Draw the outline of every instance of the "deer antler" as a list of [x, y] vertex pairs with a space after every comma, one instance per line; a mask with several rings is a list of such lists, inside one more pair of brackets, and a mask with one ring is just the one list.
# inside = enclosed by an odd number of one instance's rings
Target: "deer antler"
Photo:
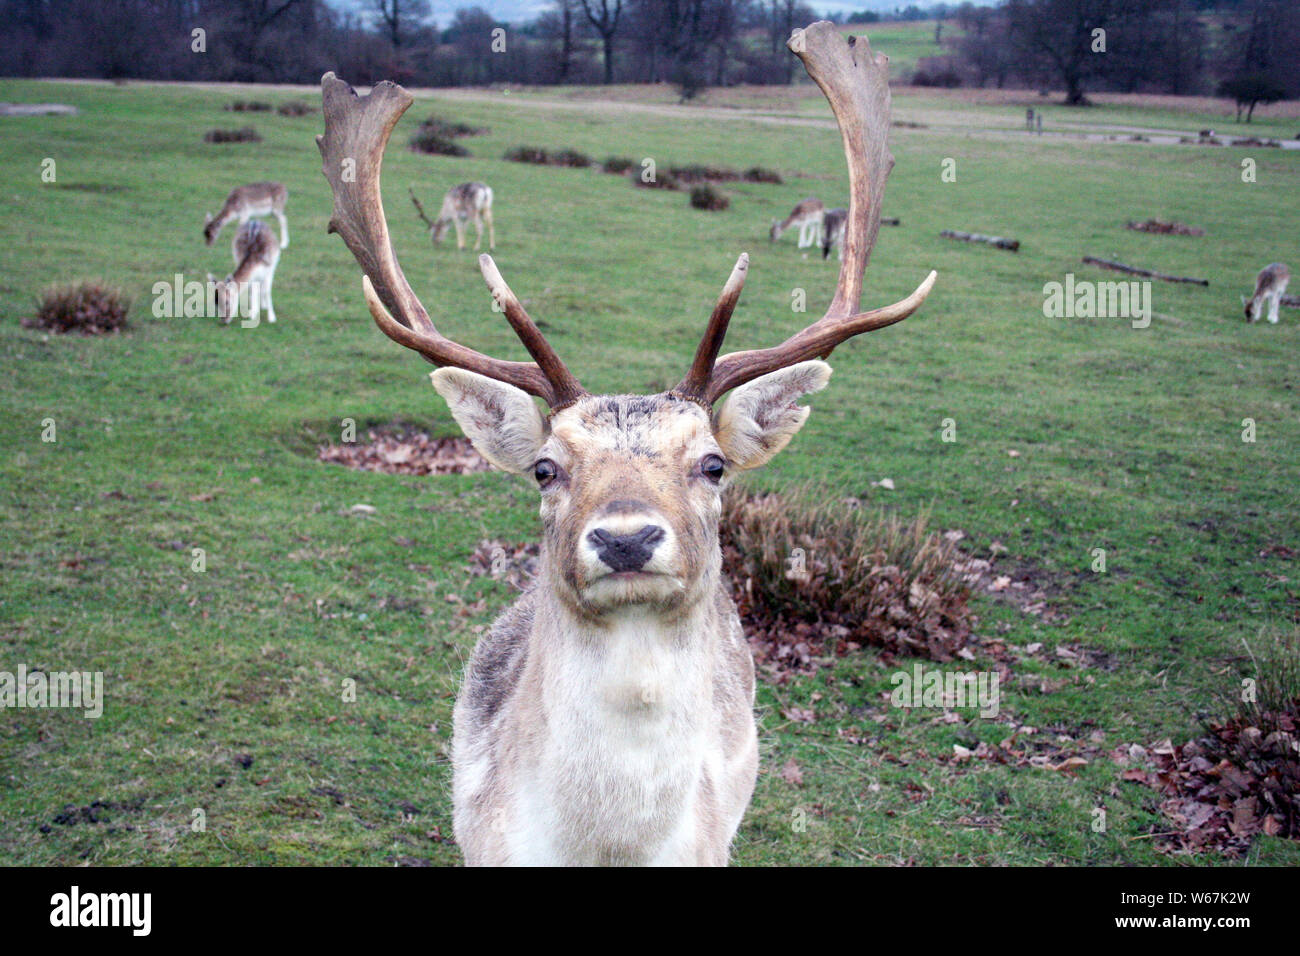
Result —
[[530, 363], [496, 360], [446, 338], [437, 329], [406, 280], [393, 251], [381, 199], [380, 175], [383, 153], [395, 124], [414, 100], [404, 88], [384, 80], [363, 97], [331, 72], [321, 78], [325, 134], [316, 138], [323, 158], [323, 171], [333, 190], [334, 206], [328, 230], [339, 234], [363, 270], [363, 292], [375, 322], [390, 338], [418, 352], [437, 366], [450, 366], [476, 372], [517, 387], [546, 401], [555, 410], [587, 394], [573, 377], [501, 277], [490, 255], [480, 256], [480, 267], [498, 305], [534, 360]]
[[822, 318], [776, 347], [728, 354], [715, 360], [743, 282], [747, 259], [742, 256], [715, 309], [689, 374], [672, 393], [711, 406], [724, 392], [767, 373], [816, 357], [827, 358], [834, 348], [851, 337], [901, 321], [920, 308], [938, 276], [933, 270], [909, 297], [883, 308], [860, 312], [863, 275], [878, 234], [884, 186], [894, 161], [887, 144], [890, 116], [887, 56], [872, 54], [867, 38], [847, 37], [847, 43], [830, 22], [821, 21], [793, 34], [787, 45], [801, 60], [829, 101], [840, 128], [849, 169], [851, 198], [844, 240], [844, 255], [834, 299]]

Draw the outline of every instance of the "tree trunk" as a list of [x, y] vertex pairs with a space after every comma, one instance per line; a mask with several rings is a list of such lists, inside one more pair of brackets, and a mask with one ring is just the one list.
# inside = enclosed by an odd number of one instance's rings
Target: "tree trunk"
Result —
[[566, 1], [563, 5], [562, 23], [563, 27], [561, 60], [559, 79], [561, 83], [566, 82], [569, 74], [572, 51], [572, 9]]
[[604, 68], [604, 83], [609, 86], [613, 81], [613, 34], [607, 34], [602, 37], [603, 42]]

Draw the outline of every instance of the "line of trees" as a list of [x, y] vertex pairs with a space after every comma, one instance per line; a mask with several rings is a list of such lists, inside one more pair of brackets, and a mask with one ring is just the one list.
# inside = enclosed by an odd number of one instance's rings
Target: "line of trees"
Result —
[[1293, 0], [1120, 0], [1009, 0], [998, 8], [964, 4], [952, 12], [952, 22], [959, 28], [945, 43], [949, 53], [920, 63], [915, 81], [938, 85], [1009, 86], [1064, 90], [1069, 104], [1086, 104], [1088, 90], [1233, 95], [1248, 117], [1255, 104], [1300, 95], [1300, 5]]
[[819, 18], [804, 0], [554, 0], [534, 22], [512, 25], [497, 21], [481, 7], [462, 7], [442, 30], [434, 25], [429, 0], [366, 0], [346, 8], [321, 0], [0, 0], [0, 75], [312, 83], [329, 68], [360, 84], [386, 77], [417, 85], [464, 85], [503, 82], [551, 83], [678, 82], [686, 93], [707, 84], [788, 82], [794, 73], [784, 43], [792, 28]]
[[[323, 0], [0, 0], [0, 75], [313, 83], [328, 69], [364, 85], [387, 77], [412, 85], [444, 85], [672, 82], [686, 99], [707, 85], [789, 83], [800, 73], [784, 45], [793, 28], [819, 18], [806, 0], [552, 0], [535, 21], [513, 25], [498, 22], [480, 7], [462, 7], [441, 30], [433, 23], [430, 0], [361, 0], [346, 8]], [[946, 52], [921, 61], [914, 76], [897, 78], [923, 84], [1064, 89], [1068, 103], [1085, 104], [1089, 89], [1233, 95], [1248, 120], [1256, 104], [1300, 95], [1300, 2], [1296, 0], [1006, 0], [998, 5], [912, 5], [896, 10], [892, 19], [935, 19], [934, 38]], [[867, 24], [880, 16], [863, 10], [847, 20]]]

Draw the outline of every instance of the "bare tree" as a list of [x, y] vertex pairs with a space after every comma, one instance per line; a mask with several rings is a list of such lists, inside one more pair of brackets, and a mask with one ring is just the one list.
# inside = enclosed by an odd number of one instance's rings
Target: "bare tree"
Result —
[[1105, 52], [1094, 52], [1097, 41], [1096, 31], [1115, 27], [1123, 17], [1124, 0], [1009, 0], [1006, 9], [1012, 41], [1025, 55], [1039, 60], [1065, 85], [1067, 105], [1087, 105], [1084, 86], [1088, 80], [1101, 72], [1105, 65]]
[[585, 15], [601, 38], [603, 47], [604, 71], [604, 84], [613, 83], [613, 56], [614, 38], [618, 28], [624, 0], [602, 0], [580, 0]]
[[370, 4], [377, 18], [377, 25], [391, 43], [394, 49], [400, 49], [410, 33], [432, 14], [429, 0], [370, 0]]

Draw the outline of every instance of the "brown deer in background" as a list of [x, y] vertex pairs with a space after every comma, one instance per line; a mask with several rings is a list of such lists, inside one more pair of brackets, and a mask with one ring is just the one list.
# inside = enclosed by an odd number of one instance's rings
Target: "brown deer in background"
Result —
[[[331, 223], [361, 265], [363, 293], [375, 321], [385, 334], [441, 367], [431, 377], [461, 427], [485, 458], [507, 472], [530, 476], [539, 490], [543, 543], [536, 581], [477, 643], [455, 708], [452, 750], [455, 836], [469, 864], [724, 864], [753, 790], [758, 762], [752, 660], [722, 573], [718, 531], [722, 490], [736, 473], [760, 466], [785, 447], [810, 414], [797, 400], [826, 386], [831, 371], [824, 360], [842, 341], [904, 320], [922, 304], [937, 277], [933, 271], [907, 299], [872, 311], [859, 311], [864, 269], [877, 234], [883, 188], [893, 161], [886, 142], [891, 117], [886, 59], [824, 21], [796, 34], [790, 44], [829, 99], [841, 129], [853, 193], [838, 284], [826, 315], [776, 347], [718, 355], [747, 273], [748, 257], [742, 254], [723, 289], [686, 377], [673, 389], [657, 395], [591, 395], [571, 375], [486, 254], [479, 265], [494, 298], [534, 362], [500, 361], [444, 337], [412, 291], [394, 255], [381, 203], [380, 168], [387, 139], [413, 97], [395, 83], [380, 82], [363, 98], [331, 73], [322, 80], [325, 134], [317, 139], [335, 199]], [[355, 162], [355, 177], [344, 177], [347, 159]], [[543, 416], [533, 396], [550, 406]]]
[[409, 192], [418, 214], [430, 231], [431, 240], [437, 245], [444, 236], [449, 223], [454, 226], [458, 249], [464, 249], [464, 222], [472, 222], [476, 230], [475, 251], [480, 248], [485, 222], [488, 228], [490, 249], [495, 249], [495, 238], [492, 206], [494, 199], [493, 190], [485, 184], [478, 182], [469, 182], [455, 186], [446, 193], [437, 218], [432, 220], [428, 218], [412, 187]]
[[795, 227], [799, 228], [798, 249], [821, 244], [822, 221], [825, 209], [822, 201], [811, 196], [796, 204], [789, 215], [782, 221], [774, 220], [769, 233], [770, 241], [775, 242], [787, 230]]
[[216, 217], [205, 215], [204, 236], [207, 245], [212, 245], [225, 225], [232, 220], [237, 220], [241, 225], [256, 216], [276, 215], [280, 228], [279, 249], [286, 249], [290, 244], [285, 210], [288, 195], [286, 187], [278, 182], [263, 181], [237, 187], [232, 190]]

